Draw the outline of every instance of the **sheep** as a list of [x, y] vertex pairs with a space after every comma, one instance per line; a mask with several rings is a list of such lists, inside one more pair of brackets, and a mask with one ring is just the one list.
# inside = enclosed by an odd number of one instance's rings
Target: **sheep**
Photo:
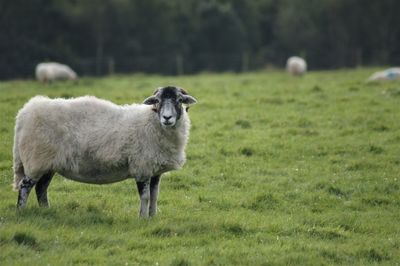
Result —
[[28, 101], [18, 113], [16, 119], [13, 151], [14, 189], [18, 191], [17, 209], [24, 208], [31, 190], [34, 185], [39, 206], [48, 207], [47, 190], [54, 174], [58, 173], [68, 179], [86, 183], [103, 184], [117, 182], [130, 178], [135, 178], [140, 198], [140, 217], [154, 216], [157, 211], [157, 200], [161, 175], [169, 171], [180, 169], [186, 163], [185, 148], [188, 141], [190, 122], [187, 112], [189, 105], [194, 104], [198, 101], [181, 88], [170, 86], [158, 88], [153, 95], [144, 100], [143, 104], [119, 105], [91, 96], [87, 96], [70, 99], [50, 99], [44, 96], [37, 96]]
[[376, 82], [389, 81], [400, 80], [400, 68], [398, 67], [393, 67], [395, 68], [390, 68], [383, 71], [376, 72], [369, 77], [367, 81], [368, 82]]
[[50, 82], [58, 80], [77, 80], [78, 78], [77, 74], [68, 66], [66, 65], [54, 62], [51, 62], [47, 63], [39, 63], [36, 67], [35, 72], [37, 80], [44, 83]]
[[286, 65], [286, 69], [288, 73], [294, 76], [301, 76], [305, 74], [307, 70], [307, 65], [306, 61], [302, 58], [295, 56], [291, 56], [287, 61]]

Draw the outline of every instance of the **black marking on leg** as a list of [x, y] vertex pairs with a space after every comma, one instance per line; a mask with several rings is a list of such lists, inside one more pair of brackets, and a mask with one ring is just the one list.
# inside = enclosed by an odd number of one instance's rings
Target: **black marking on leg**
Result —
[[45, 207], [49, 207], [47, 195], [47, 190], [50, 183], [54, 174], [53, 173], [49, 173], [45, 175], [37, 182], [35, 189], [37, 198], [39, 205], [40, 206]]
[[31, 189], [36, 183], [37, 182], [27, 177], [23, 178], [25, 179], [22, 179], [20, 186], [20, 188], [27, 188]]
[[140, 196], [142, 195], [145, 187], [146, 186], [146, 182], [136, 182], [137, 188]]
[[151, 178], [150, 185], [150, 199], [149, 214], [150, 216], [154, 216], [157, 212], [157, 202], [159, 186], [160, 179], [160, 175], [159, 175]]
[[151, 178], [150, 187], [150, 191], [154, 191], [152, 190], [157, 189], [160, 179], [160, 175], [156, 176], [155, 176]]
[[33, 180], [28, 177], [24, 177], [21, 182], [19, 186], [19, 192], [18, 196], [17, 205], [18, 208], [22, 208], [25, 207], [26, 204], [28, 199], [29, 194], [31, 190], [36, 183], [37, 182]]
[[143, 182], [136, 182], [137, 186], [140, 196], [140, 208], [139, 215], [144, 218], [148, 217], [149, 211], [150, 190], [149, 188], [150, 182], [150, 180], [149, 179], [145, 179], [147, 180]]

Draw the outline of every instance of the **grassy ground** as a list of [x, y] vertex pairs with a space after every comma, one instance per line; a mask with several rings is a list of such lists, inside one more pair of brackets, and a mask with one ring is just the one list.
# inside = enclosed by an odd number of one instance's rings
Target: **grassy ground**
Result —
[[[97, 265], [101, 264], [132, 265], [327, 265], [335, 264], [352, 265], [384, 264], [397, 266], [400, 261], [400, 170], [400, 83], [366, 85], [364, 81], [373, 69], [313, 72], [302, 78], [292, 78], [281, 72], [264, 72], [245, 74], [200, 75], [181, 77], [167, 77], [140, 75], [103, 78], [84, 78], [79, 84], [63, 83], [44, 86], [32, 81], [0, 82], [0, 265], [60, 265]], [[188, 161], [182, 170], [165, 175], [161, 184], [158, 217], [148, 220], [140, 220], [137, 215], [139, 201], [134, 182], [128, 181], [102, 186], [81, 184], [56, 176], [49, 188], [50, 209], [39, 209], [33, 193], [26, 209], [20, 212], [15, 211], [17, 193], [11, 190], [12, 176], [12, 148], [14, 119], [17, 111], [32, 95], [43, 94], [53, 97], [72, 97], [90, 94], [122, 104], [141, 101], [152, 93], [155, 87], [173, 83], [186, 88], [200, 102], [189, 110], [192, 122], [191, 138], [187, 149]]]

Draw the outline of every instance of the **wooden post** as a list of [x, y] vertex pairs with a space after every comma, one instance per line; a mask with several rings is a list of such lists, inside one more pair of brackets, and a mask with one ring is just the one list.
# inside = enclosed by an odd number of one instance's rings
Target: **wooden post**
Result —
[[362, 47], [361, 49], [360, 47], [356, 49], [356, 67], [362, 67], [363, 62], [362, 53]]
[[184, 73], [183, 56], [181, 54], [177, 54], [176, 57], [176, 71], [177, 75], [183, 75]]
[[115, 62], [113, 57], [109, 57], [108, 60], [108, 73], [109, 75], [113, 75], [115, 71]]
[[245, 72], [249, 70], [249, 56], [248, 52], [244, 51], [242, 54], [242, 66], [241, 68], [242, 72]]

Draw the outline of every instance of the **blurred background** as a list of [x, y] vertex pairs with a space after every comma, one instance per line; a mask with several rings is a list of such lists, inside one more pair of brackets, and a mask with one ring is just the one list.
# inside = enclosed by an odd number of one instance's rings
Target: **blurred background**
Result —
[[189, 74], [204, 71], [245, 71], [271, 67], [283, 68], [288, 57], [292, 55], [298, 55], [306, 58], [310, 69], [328, 69], [363, 66], [400, 65], [400, 0], [210, 0], [206, 1], [190, 0], [0, 0], [0, 79], [33, 78], [36, 64], [47, 61], [56, 61], [70, 65], [80, 75], [104, 75], [116, 73], [133, 73], [138, 72], [174, 75]]

